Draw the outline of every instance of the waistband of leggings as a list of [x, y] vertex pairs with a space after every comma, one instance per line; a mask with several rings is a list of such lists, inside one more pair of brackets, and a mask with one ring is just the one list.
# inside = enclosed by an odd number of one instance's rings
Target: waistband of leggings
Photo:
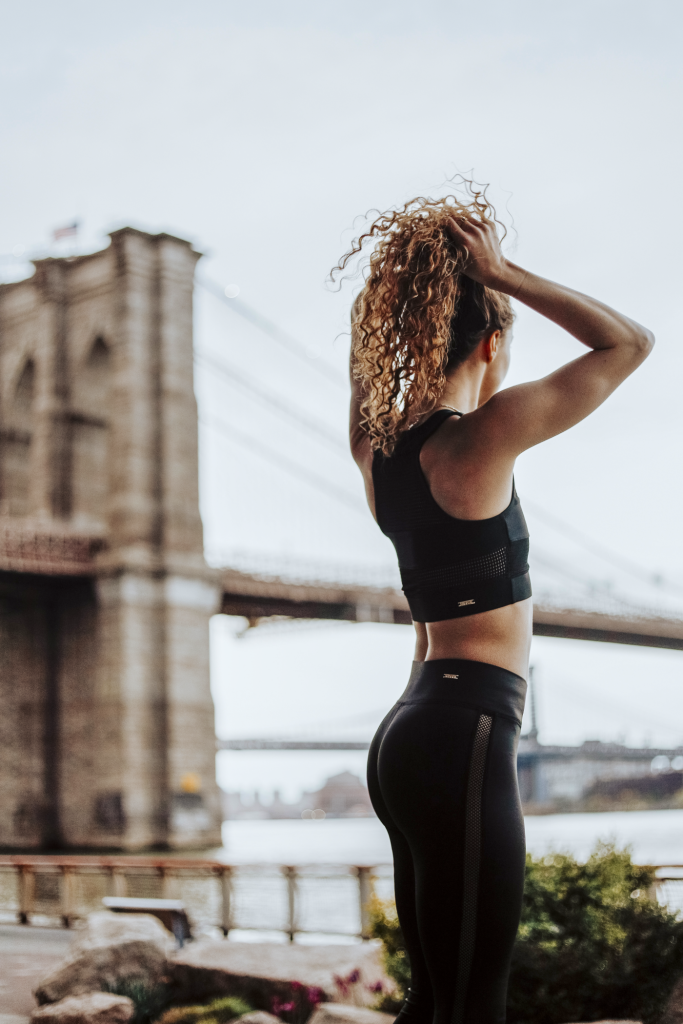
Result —
[[521, 727], [527, 688], [526, 680], [514, 673], [494, 665], [461, 659], [442, 659], [425, 662], [414, 662], [407, 688], [399, 699], [399, 703], [449, 703], [469, 706], [480, 710], [512, 717]]

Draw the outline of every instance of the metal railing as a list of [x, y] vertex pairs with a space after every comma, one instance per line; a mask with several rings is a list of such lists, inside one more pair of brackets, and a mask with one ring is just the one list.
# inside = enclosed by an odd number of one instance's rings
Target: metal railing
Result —
[[656, 868], [652, 895], [660, 904], [664, 905], [672, 912], [677, 912], [683, 915], [683, 865], [667, 865]]
[[[344, 937], [347, 941], [370, 939], [369, 903], [375, 893], [383, 899], [394, 894], [391, 865], [231, 865], [215, 861], [182, 858], [8, 855], [0, 857], [0, 920], [16, 920], [24, 924], [55, 924], [69, 927], [95, 910], [103, 909], [102, 899], [109, 896], [182, 900], [196, 934], [220, 933], [238, 938], [241, 931], [256, 931], [271, 938], [275, 932], [286, 935], [292, 943], [298, 935], [315, 934]], [[673, 912], [683, 912], [683, 865], [658, 866], [650, 895]]]
[[299, 934], [336, 935], [358, 940], [370, 939], [369, 903], [375, 891], [386, 897], [393, 891], [390, 865], [317, 865], [303, 866], [257, 865], [230, 865], [215, 861], [181, 858], [0, 855], [0, 918], [19, 920], [22, 924], [59, 922], [67, 928], [93, 911], [102, 909], [102, 899], [111, 896], [124, 897], [182, 899], [196, 932], [220, 931], [225, 935], [241, 931], [284, 932], [292, 943]]

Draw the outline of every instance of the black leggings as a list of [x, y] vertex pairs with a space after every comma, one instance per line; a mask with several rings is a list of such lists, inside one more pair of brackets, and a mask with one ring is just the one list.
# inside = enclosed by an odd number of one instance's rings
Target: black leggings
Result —
[[397, 909], [411, 966], [411, 987], [397, 1024], [503, 1024], [510, 959], [520, 916], [524, 881], [525, 835], [517, 782], [516, 755], [526, 691], [526, 681], [511, 672], [480, 662], [448, 659], [414, 664], [407, 690], [381, 724], [370, 747], [367, 779], [373, 806], [388, 831], [393, 849]]

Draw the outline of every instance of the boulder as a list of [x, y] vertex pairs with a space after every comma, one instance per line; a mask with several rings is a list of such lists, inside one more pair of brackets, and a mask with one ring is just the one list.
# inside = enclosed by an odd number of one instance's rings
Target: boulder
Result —
[[166, 974], [168, 964], [167, 958], [175, 944], [173, 938], [156, 917], [149, 915], [117, 914], [107, 911], [90, 914], [85, 928], [77, 934], [62, 965], [50, 973], [33, 991], [39, 1005], [54, 1003], [65, 998], [110, 988], [123, 979], [138, 980], [150, 986], [159, 985]]
[[257, 1010], [242, 1015], [234, 1020], [231, 1024], [283, 1024], [280, 1019], [272, 1014], [261, 1010]]
[[31, 1014], [31, 1024], [128, 1024], [135, 1012], [135, 1005], [130, 998], [102, 992], [93, 992], [83, 995], [71, 996], [37, 1009]]
[[307, 1024], [392, 1024], [395, 1019], [394, 1015], [384, 1013], [362, 1007], [337, 1003], [321, 1003], [315, 1010]]
[[174, 953], [169, 971], [174, 994], [180, 1001], [201, 1000], [208, 996], [230, 995], [239, 996], [257, 1008], [279, 1014], [290, 1002], [296, 1002], [298, 1010], [313, 1009], [319, 1002], [335, 1002], [372, 1007], [380, 992], [395, 992], [395, 985], [385, 974], [379, 945], [374, 943], [351, 945], [320, 945], [241, 943], [224, 940], [200, 939]]

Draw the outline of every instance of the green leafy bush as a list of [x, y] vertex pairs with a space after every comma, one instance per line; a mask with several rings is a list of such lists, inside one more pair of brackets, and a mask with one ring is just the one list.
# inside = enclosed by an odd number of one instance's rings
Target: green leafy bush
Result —
[[[537, 860], [528, 855], [522, 917], [513, 956], [508, 999], [508, 1017], [511, 1024], [562, 1024], [567, 1021], [584, 1021], [626, 1018], [656, 1024], [683, 969], [683, 922], [648, 897], [654, 871], [633, 865], [628, 853], [600, 843], [584, 865], [567, 854], [554, 854]], [[384, 942], [386, 969], [404, 993], [409, 983], [409, 967], [393, 905], [376, 901], [372, 907], [373, 935]]]
[[130, 1024], [151, 1024], [166, 1007], [171, 999], [168, 987], [163, 983], [151, 985], [139, 979], [122, 979], [114, 985], [107, 986], [105, 990], [114, 994], [126, 996], [135, 1003], [135, 1012]]
[[208, 1004], [169, 1008], [159, 1019], [157, 1024], [224, 1024], [242, 1015], [252, 1011], [254, 1007], [237, 997], [229, 996], [216, 999]]
[[397, 984], [397, 994], [380, 994], [375, 1004], [375, 1009], [388, 1013], [398, 1013], [410, 984], [410, 966], [408, 956], [403, 944], [403, 939], [394, 902], [389, 900], [383, 901], [374, 896], [369, 906], [370, 928], [372, 936], [383, 943], [383, 957], [387, 973]]

